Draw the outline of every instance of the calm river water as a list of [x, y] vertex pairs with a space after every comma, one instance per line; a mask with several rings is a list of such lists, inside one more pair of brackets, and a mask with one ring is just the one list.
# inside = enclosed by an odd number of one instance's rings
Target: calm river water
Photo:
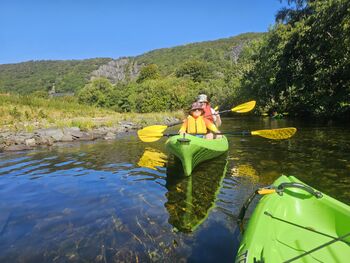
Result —
[[270, 184], [282, 174], [294, 175], [308, 184], [350, 205], [350, 127], [344, 127], [259, 118], [237, 117], [225, 120], [221, 131], [231, 131], [263, 129], [293, 126], [298, 128], [297, 134], [289, 140], [275, 141], [257, 137], [229, 137], [230, 148], [227, 154], [196, 168], [192, 176], [188, 178], [180, 177], [181, 172], [174, 159], [167, 156], [164, 147], [165, 138], [155, 143], [141, 143], [134, 134], [120, 137], [116, 140], [63, 145], [30, 151], [6, 153], [0, 153], [0, 262], [196, 262], [233, 262], [239, 243], [236, 221], [240, 208], [245, 200], [257, 187]]

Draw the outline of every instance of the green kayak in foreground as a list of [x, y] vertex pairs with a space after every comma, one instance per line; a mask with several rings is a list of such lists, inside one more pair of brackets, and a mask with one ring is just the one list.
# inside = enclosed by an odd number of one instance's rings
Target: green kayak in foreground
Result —
[[[292, 176], [280, 176], [273, 184], [274, 192], [263, 196], [254, 211], [243, 234], [243, 238], [240, 245], [236, 259], [236, 263], [265, 262], [269, 263], [280, 262], [350, 262], [350, 206], [340, 202], [335, 199], [313, 189]], [[241, 211], [246, 209], [251, 200], [249, 200]], [[239, 222], [244, 216], [244, 212], [240, 214]]]
[[175, 155], [179, 159], [180, 159], [183, 167], [184, 173], [187, 176], [191, 175], [193, 169], [200, 163], [207, 160], [212, 159], [222, 154], [228, 150], [228, 142], [226, 137], [224, 135], [222, 138], [218, 139], [209, 140], [190, 135], [186, 135], [185, 137], [178, 135], [169, 138], [166, 143], [166, 148], [170, 153]]

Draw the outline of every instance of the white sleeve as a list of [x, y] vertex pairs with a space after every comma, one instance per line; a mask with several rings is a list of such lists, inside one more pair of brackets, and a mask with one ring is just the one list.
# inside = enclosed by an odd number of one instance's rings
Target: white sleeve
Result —
[[211, 107], [211, 111], [213, 118], [214, 122], [215, 122], [217, 118], [216, 111], [212, 108]]

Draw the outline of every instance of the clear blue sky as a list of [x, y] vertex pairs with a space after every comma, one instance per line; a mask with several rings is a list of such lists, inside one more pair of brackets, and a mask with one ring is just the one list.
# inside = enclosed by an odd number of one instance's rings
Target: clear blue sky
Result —
[[274, 21], [274, 15], [282, 5], [278, 0], [162, 0], [0, 0], [0, 64], [13, 63], [30, 60], [55, 59], [78, 59], [98, 57], [110, 57], [131, 56], [141, 54], [147, 51], [159, 48], [168, 47], [194, 42], [217, 39], [232, 36], [246, 32], [265, 32]]

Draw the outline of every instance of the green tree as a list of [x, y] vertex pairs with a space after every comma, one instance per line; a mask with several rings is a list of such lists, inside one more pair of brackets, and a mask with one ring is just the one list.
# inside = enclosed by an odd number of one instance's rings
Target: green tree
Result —
[[112, 99], [113, 87], [111, 83], [107, 79], [103, 78], [97, 78], [95, 79], [94, 79], [78, 92], [78, 101], [82, 103], [83, 103], [100, 107], [108, 107], [114, 105], [115, 103]]
[[140, 83], [146, 80], [153, 79], [158, 79], [160, 76], [159, 70], [157, 65], [155, 64], [151, 64], [144, 66], [141, 70], [139, 75], [136, 81], [136, 82]]
[[210, 78], [211, 76], [211, 72], [210, 72], [208, 63], [205, 62], [200, 60], [190, 60], [181, 65], [176, 71], [175, 73], [177, 77], [188, 77], [192, 79], [192, 80], [196, 82], [200, 82]]

